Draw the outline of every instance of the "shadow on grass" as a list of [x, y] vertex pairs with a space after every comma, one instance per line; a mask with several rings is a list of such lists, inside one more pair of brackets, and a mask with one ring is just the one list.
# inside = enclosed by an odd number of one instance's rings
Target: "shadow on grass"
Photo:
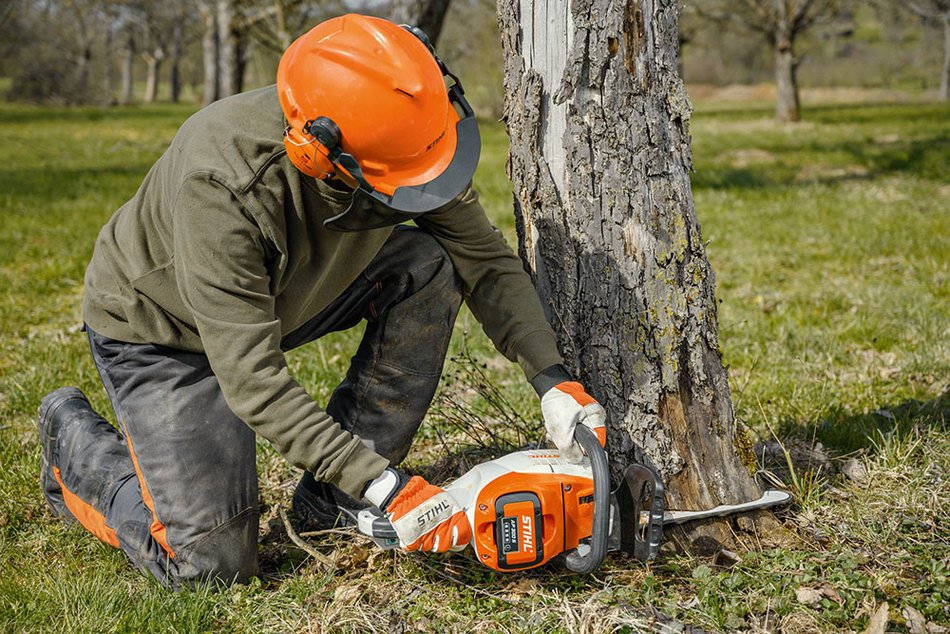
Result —
[[[150, 167], [151, 161], [126, 162], [120, 165], [90, 167], [79, 169], [18, 168], [14, 167], [0, 168], [0, 191], [16, 199], [30, 198], [35, 197], [47, 202], [63, 199], [78, 199], [87, 195], [91, 189], [100, 188], [104, 194], [114, 190], [117, 180], [127, 179], [137, 184]], [[134, 186], [129, 195], [135, 192]]]
[[115, 122], [117, 124], [127, 124], [131, 121], [145, 119], [165, 120], [161, 123], [165, 125], [169, 123], [171, 113], [180, 112], [182, 121], [193, 112], [199, 110], [195, 104], [165, 104], [145, 106], [88, 107], [67, 108], [48, 106], [40, 106], [1, 104], [0, 109], [0, 124], [39, 124], [46, 125], [53, 123], [59, 125], [65, 123]]
[[908, 103], [897, 102], [873, 102], [863, 103], [828, 104], [808, 106], [803, 109], [803, 119], [810, 122], [829, 124], [906, 124], [909, 107], [914, 110], [913, 116], [915, 122], [931, 122], [943, 125], [947, 118], [950, 107], [938, 102]]
[[[908, 115], [908, 109], [914, 109], [914, 120], [918, 122], [925, 121], [941, 124], [946, 120], [950, 106], [937, 102], [876, 102], [865, 103], [848, 103], [806, 104], [802, 109], [802, 123], [841, 124], [906, 124]], [[727, 102], [720, 103], [699, 101], [695, 109], [696, 116], [702, 119], [727, 121], [732, 120], [773, 119], [775, 111], [774, 103], [770, 101], [756, 101], [747, 103]], [[793, 130], [797, 124], [780, 124], [776, 122], [777, 127], [784, 125]]]
[[801, 437], [805, 433], [837, 454], [847, 454], [858, 450], [873, 451], [883, 437], [894, 436], [901, 438], [922, 429], [947, 430], [950, 419], [950, 388], [944, 393], [929, 401], [910, 399], [896, 404], [883, 404], [875, 410], [865, 413], [853, 413], [840, 406], [835, 407], [819, 421], [803, 426], [800, 421], [788, 420], [780, 424], [777, 433], [781, 439]]
[[[789, 158], [789, 163], [738, 168], [722, 165], [722, 159], [712, 168], [700, 168], [691, 176], [693, 190], [766, 190], [771, 188], [810, 187], [817, 185], [832, 185], [849, 181], [872, 181], [879, 178], [898, 174], [939, 181], [945, 178], [946, 165], [950, 162], [950, 136], [941, 135], [929, 138], [888, 143], [857, 143], [852, 141], [829, 144], [817, 142], [803, 147], [773, 148], [772, 153]], [[806, 173], [809, 168], [813, 168], [813, 175]], [[801, 160], [806, 152], [809, 160]], [[846, 155], [849, 159], [842, 160], [841, 155]]]

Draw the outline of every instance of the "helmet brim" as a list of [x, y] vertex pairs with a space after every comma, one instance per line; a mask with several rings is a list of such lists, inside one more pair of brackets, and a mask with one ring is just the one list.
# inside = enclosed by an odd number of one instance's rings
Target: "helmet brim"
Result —
[[348, 172], [359, 183], [351, 203], [344, 212], [324, 221], [324, 226], [335, 231], [348, 232], [374, 229], [402, 223], [445, 206], [457, 198], [471, 183], [480, 155], [480, 137], [474, 113], [462, 94], [454, 94], [450, 93], [450, 99], [459, 105], [464, 115], [456, 124], [457, 141], [452, 160], [443, 172], [433, 180], [422, 184], [397, 187], [390, 197], [373, 188], [362, 176], [359, 165], [350, 154], [340, 154], [333, 160]]

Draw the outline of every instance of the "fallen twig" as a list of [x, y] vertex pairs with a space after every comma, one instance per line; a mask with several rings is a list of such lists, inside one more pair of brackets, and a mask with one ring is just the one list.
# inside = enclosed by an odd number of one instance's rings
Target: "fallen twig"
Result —
[[325, 568], [329, 571], [335, 570], [336, 566], [335, 562], [331, 559], [310, 546], [301, 538], [293, 528], [285, 510], [281, 508], [279, 512], [287, 533], [293, 543], [315, 559]]
[[332, 528], [330, 529], [325, 529], [312, 531], [308, 531], [300, 533], [299, 536], [303, 538], [316, 537], [328, 534], [339, 534], [346, 535], [350, 537], [364, 537], [370, 539], [353, 528]]

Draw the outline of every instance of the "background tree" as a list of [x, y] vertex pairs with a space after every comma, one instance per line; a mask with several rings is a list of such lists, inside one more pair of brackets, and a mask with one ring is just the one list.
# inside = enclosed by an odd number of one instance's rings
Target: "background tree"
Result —
[[206, 105], [218, 99], [220, 95], [219, 84], [219, 67], [218, 26], [216, 4], [213, 0], [196, 0], [199, 16], [203, 27], [201, 40], [202, 48], [203, 81], [202, 88], [202, 104]]
[[496, 0], [456, 0], [450, 7], [439, 38], [438, 53], [463, 80], [469, 100], [480, 117], [498, 120], [503, 116], [503, 59], [498, 28]]
[[782, 122], [795, 122], [801, 119], [797, 70], [800, 61], [795, 52], [795, 45], [800, 36], [817, 23], [833, 18], [843, 6], [843, 0], [690, 0], [689, 4], [699, 16], [718, 24], [737, 26], [760, 34], [765, 37], [773, 50], [776, 93], [776, 118]]
[[[667, 485], [667, 500], [672, 508], [697, 509], [755, 499], [761, 494], [748, 469], [755, 463], [746, 435], [738, 433], [718, 343], [713, 272], [706, 258], [690, 190], [689, 101], [677, 72], [678, 10], [675, 0], [629, 0], [624, 3], [598, 0], [552, 3], [531, 0], [521, 3], [499, 3], [499, 20], [505, 54], [506, 121], [511, 141], [509, 165], [521, 254], [534, 277], [570, 369], [608, 409], [610, 457], [615, 474], [632, 461], [645, 460], [657, 469]], [[691, 530], [690, 546], [701, 551], [732, 543], [732, 533], [721, 521]]]
[[294, 39], [304, 32], [310, 23], [343, 11], [344, 7], [335, 1], [309, 2], [302, 0], [267, 0], [259, 4], [245, 19], [251, 37], [271, 53], [279, 56], [292, 43]]
[[449, 8], [450, 0], [392, 0], [389, 19], [398, 24], [408, 24], [420, 27], [427, 33], [433, 45], [436, 45], [441, 34], [445, 18]]
[[216, 0], [215, 4], [216, 16], [216, 43], [218, 50], [218, 65], [217, 70], [218, 98], [223, 98], [240, 92], [242, 81], [243, 64], [241, 59], [243, 39], [236, 0]]
[[907, 2], [887, 3], [886, 8], [901, 10], [909, 12], [919, 18], [923, 24], [942, 28], [943, 34], [943, 64], [941, 70], [939, 96], [940, 100], [945, 101], [950, 97], [950, 0], [912, 0]]
[[144, 46], [141, 54], [146, 64], [146, 85], [143, 99], [144, 103], [151, 103], [155, 101], [157, 95], [159, 76], [162, 64], [168, 56], [168, 50], [174, 23], [179, 16], [175, 14], [172, 3], [146, 3], [142, 5], [142, 25], [144, 33]]
[[17, 44], [10, 51], [14, 73], [9, 93], [25, 100], [61, 103], [85, 103], [96, 101], [100, 95], [93, 82], [93, 65], [96, 59], [98, 25], [102, 19], [99, 0], [42, 0], [34, 3], [21, 0], [10, 3], [1, 9], [4, 21], [22, 30], [11, 39]]

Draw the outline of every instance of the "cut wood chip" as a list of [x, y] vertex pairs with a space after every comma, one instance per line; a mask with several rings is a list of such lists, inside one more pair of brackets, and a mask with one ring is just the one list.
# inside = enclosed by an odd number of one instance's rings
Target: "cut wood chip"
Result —
[[845, 602], [836, 589], [827, 584], [823, 584], [820, 588], [814, 588], [803, 586], [796, 591], [796, 598], [798, 602], [813, 607], [817, 607], [823, 597], [842, 605]]
[[817, 606], [821, 600], [822, 594], [820, 590], [813, 588], [803, 586], [796, 589], [796, 600], [800, 603], [813, 607]]
[[863, 634], [885, 634], [887, 625], [889, 620], [889, 606], [887, 602], [883, 602], [871, 617], [867, 626], [863, 632]]
[[357, 600], [362, 594], [360, 587], [353, 585], [355, 586], [340, 586], [335, 589], [333, 599], [334, 603], [351, 603]]
[[848, 479], [858, 483], [864, 482], [867, 478], [867, 470], [862, 462], [855, 458], [849, 458], [842, 466], [841, 471]]
[[533, 595], [539, 586], [538, 580], [532, 578], [524, 577], [511, 583], [505, 588], [507, 595], [510, 599], [517, 600], [521, 598]]
[[717, 554], [715, 558], [715, 565], [725, 568], [729, 568], [736, 565], [741, 561], [741, 557], [735, 552], [725, 549], [721, 549]]
[[906, 624], [911, 634], [927, 634], [927, 620], [921, 612], [911, 606], [905, 606], [902, 611], [902, 616], [906, 619]]
[[835, 588], [827, 584], [823, 584], [819, 590], [823, 596], [839, 604], [840, 605], [844, 605], [844, 600]]
[[902, 609], [902, 615], [904, 618], [910, 634], [947, 634], [948, 628], [932, 622], [928, 622], [925, 616], [918, 610], [911, 606], [907, 606]]

